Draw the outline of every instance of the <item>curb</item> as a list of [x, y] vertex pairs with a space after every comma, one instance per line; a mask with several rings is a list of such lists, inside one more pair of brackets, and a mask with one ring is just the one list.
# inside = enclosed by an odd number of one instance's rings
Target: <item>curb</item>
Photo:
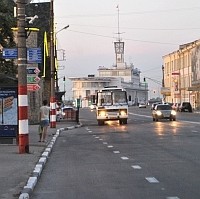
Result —
[[62, 131], [71, 130], [73, 129], [82, 127], [82, 124], [81, 124], [73, 126], [64, 128], [57, 129], [55, 134], [51, 140], [48, 144], [38, 161], [38, 162], [35, 167], [32, 173], [32, 177], [31, 175], [28, 180], [26, 185], [24, 186], [18, 199], [29, 199], [31, 194], [33, 191], [43, 170], [46, 163], [54, 145], [57, 139]]

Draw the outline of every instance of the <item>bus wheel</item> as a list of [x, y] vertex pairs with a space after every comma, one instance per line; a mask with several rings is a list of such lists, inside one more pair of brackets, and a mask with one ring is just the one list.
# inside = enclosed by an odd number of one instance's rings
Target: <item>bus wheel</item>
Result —
[[100, 120], [98, 120], [98, 124], [99, 126], [104, 125], [104, 121]]
[[127, 124], [127, 119], [124, 119], [123, 122], [123, 124]]

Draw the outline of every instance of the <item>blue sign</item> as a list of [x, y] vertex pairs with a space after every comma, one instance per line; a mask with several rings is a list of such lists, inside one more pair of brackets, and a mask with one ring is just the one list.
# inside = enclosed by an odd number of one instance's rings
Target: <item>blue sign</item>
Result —
[[4, 59], [16, 59], [18, 55], [17, 48], [3, 48], [3, 50], [2, 55]]
[[30, 63], [42, 63], [42, 55], [41, 48], [28, 48], [27, 51], [27, 62]]
[[18, 97], [17, 88], [13, 87], [1, 87], [0, 90], [0, 137], [16, 137], [18, 130]]

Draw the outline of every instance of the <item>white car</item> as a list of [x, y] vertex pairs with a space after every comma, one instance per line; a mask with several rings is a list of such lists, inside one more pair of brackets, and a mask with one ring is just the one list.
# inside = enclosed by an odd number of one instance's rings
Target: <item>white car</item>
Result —
[[142, 102], [140, 103], [139, 104], [139, 108], [146, 108], [146, 103]]
[[96, 105], [95, 104], [91, 104], [90, 107], [91, 111], [92, 110], [96, 109]]

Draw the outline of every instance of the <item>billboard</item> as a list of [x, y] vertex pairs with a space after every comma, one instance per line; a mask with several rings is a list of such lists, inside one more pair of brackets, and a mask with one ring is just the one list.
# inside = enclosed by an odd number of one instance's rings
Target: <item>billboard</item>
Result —
[[0, 87], [0, 137], [15, 137], [17, 136], [18, 128], [18, 98], [17, 87]]

